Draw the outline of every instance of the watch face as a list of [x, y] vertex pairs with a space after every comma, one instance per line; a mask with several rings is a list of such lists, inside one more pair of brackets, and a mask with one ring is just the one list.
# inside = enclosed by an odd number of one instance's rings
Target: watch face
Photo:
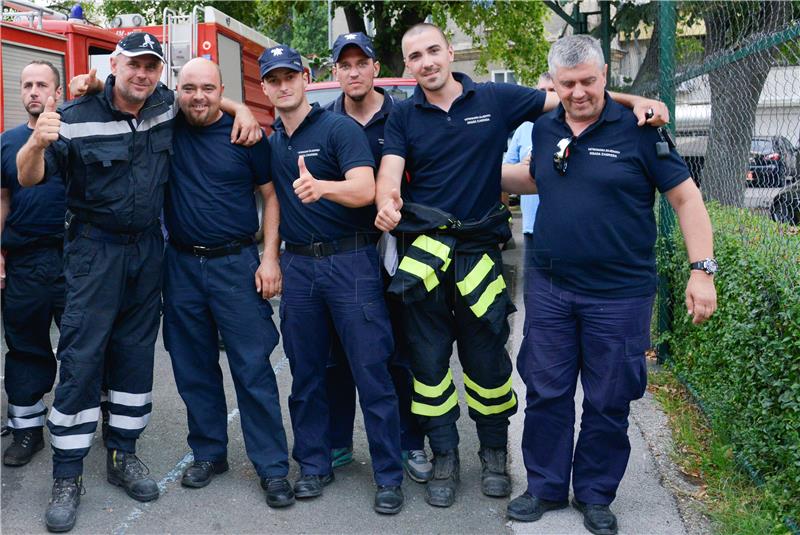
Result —
[[704, 268], [707, 273], [712, 274], [716, 273], [718, 270], [718, 264], [715, 259], [713, 259], [709, 258], [704, 261]]

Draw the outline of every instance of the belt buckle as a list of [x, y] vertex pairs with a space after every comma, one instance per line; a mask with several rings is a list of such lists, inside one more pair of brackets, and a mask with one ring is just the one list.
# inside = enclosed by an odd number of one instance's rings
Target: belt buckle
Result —
[[204, 246], [200, 246], [194, 245], [196, 246], [192, 246], [192, 252], [195, 256], [202, 257], [207, 256], [210, 250], [208, 247]]
[[312, 252], [314, 257], [319, 258], [323, 256], [323, 248], [322, 250], [323, 243], [321, 242], [314, 242], [311, 244]]

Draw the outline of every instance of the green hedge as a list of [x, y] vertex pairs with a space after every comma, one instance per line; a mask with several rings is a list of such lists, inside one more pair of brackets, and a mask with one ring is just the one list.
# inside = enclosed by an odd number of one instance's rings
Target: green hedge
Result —
[[716, 279], [718, 310], [712, 319], [700, 327], [692, 325], [684, 304], [684, 292], [688, 273], [685, 246], [677, 223], [672, 236], [660, 238], [658, 247], [660, 275], [668, 280], [672, 300], [673, 330], [661, 336], [670, 344], [670, 365], [698, 396], [714, 428], [727, 436], [739, 457], [773, 491], [777, 491], [785, 514], [800, 521], [800, 235], [786, 227], [780, 227], [763, 216], [748, 211], [708, 203], [714, 230], [715, 255], [721, 267]]

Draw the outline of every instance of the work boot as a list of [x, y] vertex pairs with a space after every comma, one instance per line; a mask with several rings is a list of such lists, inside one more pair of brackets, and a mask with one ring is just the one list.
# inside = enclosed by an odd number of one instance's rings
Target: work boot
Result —
[[376, 492], [374, 502], [374, 510], [379, 513], [384, 514], [395, 514], [399, 513], [403, 506], [404, 500], [404, 496], [401, 487], [399, 486], [378, 486]]
[[449, 507], [453, 505], [459, 480], [460, 462], [457, 448], [440, 453], [434, 453], [433, 466], [433, 478], [427, 483], [425, 500], [431, 505], [438, 507]]
[[555, 501], [543, 500], [526, 492], [510, 501], [507, 507], [507, 517], [513, 520], [524, 522], [533, 522], [537, 521], [548, 511], [562, 509], [568, 506], [567, 500], [559, 501]]
[[323, 491], [323, 487], [329, 484], [334, 480], [334, 475], [332, 471], [330, 473], [322, 476], [316, 475], [303, 475], [294, 483], [294, 493], [297, 498], [313, 498], [321, 495]]
[[36, 452], [40, 451], [44, 446], [42, 426], [13, 431], [13, 441], [5, 451], [3, 455], [3, 464], [7, 466], [22, 466], [28, 463]]
[[228, 461], [224, 459], [220, 461], [199, 461], [195, 460], [191, 466], [187, 467], [182, 476], [181, 481], [182, 486], [194, 488], [203, 488], [209, 484], [214, 475], [221, 474], [229, 470], [229, 466]]
[[155, 481], [147, 477], [149, 470], [135, 454], [118, 450], [108, 450], [107, 459], [107, 481], [114, 485], [123, 487], [128, 495], [137, 501], [146, 502], [159, 498], [159, 490]]
[[266, 492], [266, 501], [269, 507], [276, 508], [280, 508], [289, 506], [295, 504], [295, 495], [291, 485], [286, 478], [261, 478], [260, 485]]
[[596, 535], [616, 535], [618, 532], [618, 526], [616, 517], [610, 510], [608, 505], [592, 504], [587, 504], [578, 500], [573, 497], [572, 505], [583, 514], [584, 520], [584, 525], [588, 531]]
[[47, 508], [45, 515], [46, 526], [49, 531], [54, 532], [65, 532], [69, 531], [73, 528], [76, 521], [77, 513], [77, 509], [80, 502], [80, 497], [83, 492], [82, 476], [68, 478], [58, 478], [54, 480], [52, 491], [52, 496]]
[[433, 474], [433, 465], [428, 459], [424, 450], [404, 450], [402, 453], [402, 463], [405, 471], [411, 479], [419, 483], [424, 483], [430, 480]]
[[481, 486], [483, 494], [490, 497], [506, 497], [510, 495], [511, 491], [511, 481], [506, 469], [507, 461], [507, 453], [505, 449], [493, 448], [481, 448], [479, 451], [479, 457], [482, 465]]
[[353, 450], [352, 445], [344, 448], [335, 448], [331, 450], [331, 464], [332, 468], [337, 468], [348, 464], [353, 462]]

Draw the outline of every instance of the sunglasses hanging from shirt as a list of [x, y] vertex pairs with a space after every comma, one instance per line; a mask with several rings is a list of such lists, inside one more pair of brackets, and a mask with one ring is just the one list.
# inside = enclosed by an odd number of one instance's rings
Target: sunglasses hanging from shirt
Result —
[[564, 176], [566, 173], [568, 160], [570, 152], [570, 147], [574, 139], [572, 136], [567, 138], [562, 138], [557, 144], [557, 150], [553, 156], [553, 162], [554, 168], [560, 176]]

